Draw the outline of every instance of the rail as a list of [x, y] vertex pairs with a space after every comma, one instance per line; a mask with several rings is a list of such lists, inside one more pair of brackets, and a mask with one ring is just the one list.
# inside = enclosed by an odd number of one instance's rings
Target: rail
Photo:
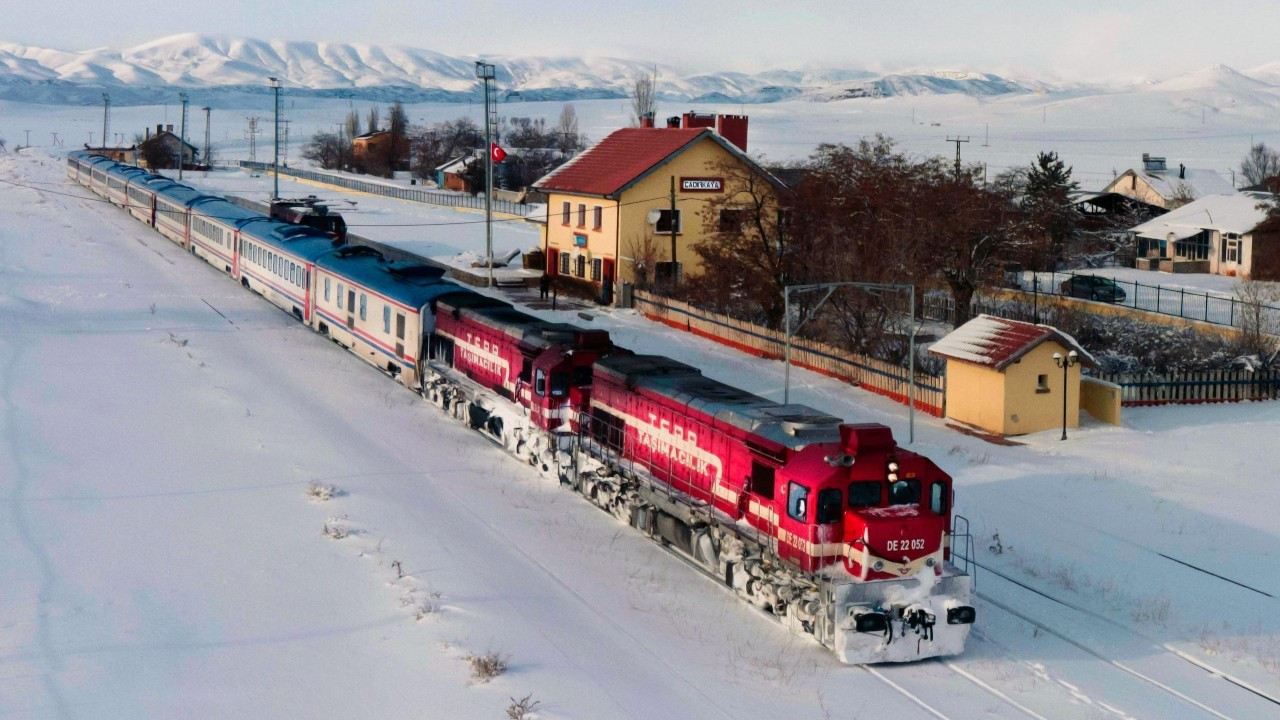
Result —
[[[484, 199], [476, 195], [436, 190], [407, 188], [391, 184], [374, 182], [309, 170], [281, 167], [280, 174], [309, 181], [341, 187], [346, 189], [408, 201], [441, 206], [483, 210], [485, 206]], [[492, 212], [523, 217], [530, 208], [523, 204], [505, 200], [492, 199]], [[247, 161], [240, 161], [241, 168], [265, 172], [274, 170], [273, 164]]]

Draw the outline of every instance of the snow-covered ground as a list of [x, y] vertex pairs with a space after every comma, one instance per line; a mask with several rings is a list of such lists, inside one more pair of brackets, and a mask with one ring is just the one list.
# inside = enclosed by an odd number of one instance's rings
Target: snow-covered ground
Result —
[[[1280, 404], [1127, 410], [1123, 427], [1087, 424], [1062, 443], [1054, 431], [1031, 436], [1019, 447], [992, 446], [918, 415], [916, 446], [957, 477], [958, 511], [972, 520], [978, 551], [979, 624], [967, 653], [949, 661], [867, 669], [843, 667], [814, 645], [784, 632], [675, 559], [444, 418], [433, 408], [63, 177], [62, 163], [32, 151], [0, 160], [0, 492], [9, 510], [0, 558], [0, 715], [8, 717], [146, 717], [347, 716], [502, 717], [511, 696], [541, 699], [540, 717], [822, 717], [1267, 718], [1280, 707], [1220, 675], [1280, 698], [1280, 570], [1271, 508], [1280, 500], [1269, 443], [1280, 429]], [[694, 363], [713, 376], [773, 398], [781, 394], [781, 368], [617, 311], [595, 316], [621, 345]], [[853, 421], [885, 422], [906, 441], [903, 407], [807, 372], [796, 372], [793, 397]], [[387, 205], [386, 219], [422, 212], [433, 242], [455, 249], [472, 249], [482, 225], [434, 225], [470, 214]], [[511, 670], [488, 684], [471, 684], [463, 656], [490, 651], [509, 655]], [[343, 494], [322, 504], [306, 497], [309, 482], [333, 483]], [[323, 536], [325, 526], [353, 531], [341, 541]], [[533, 228], [512, 233], [510, 247], [523, 246]], [[545, 315], [582, 323], [572, 312]]]

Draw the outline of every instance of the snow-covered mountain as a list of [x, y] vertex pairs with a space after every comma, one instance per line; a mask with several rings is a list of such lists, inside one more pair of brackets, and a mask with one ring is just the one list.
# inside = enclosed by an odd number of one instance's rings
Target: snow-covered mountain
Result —
[[[286, 42], [189, 33], [171, 36], [122, 50], [99, 48], [72, 52], [0, 42], [0, 99], [62, 104], [100, 103], [102, 90], [109, 90], [113, 103], [121, 105], [169, 101], [176, 87], [201, 95], [267, 94], [267, 77], [279, 77], [293, 96], [344, 97], [381, 101], [440, 102], [475, 100], [478, 93], [474, 56], [451, 56], [420, 48], [316, 42]], [[857, 69], [825, 68], [775, 69], [757, 73], [730, 72], [698, 73], [674, 66], [607, 57], [546, 57], [492, 56], [482, 58], [494, 64], [502, 101], [627, 98], [637, 78], [656, 74], [659, 97], [667, 101], [763, 103], [799, 98], [821, 101], [949, 94], [985, 97], [1045, 93], [1075, 96], [1121, 92], [1156, 93], [1198, 106], [1229, 107], [1239, 104], [1275, 107], [1280, 100], [1280, 63], [1260, 66], [1247, 74], [1219, 65], [1170, 79], [1124, 87], [1053, 84], [1034, 79], [1016, 79], [990, 73], [926, 69], [887, 74]]]
[[[99, 101], [101, 89], [110, 89], [114, 103], [150, 102], [176, 87], [214, 91], [264, 92], [267, 77], [279, 77], [293, 93], [383, 99], [396, 96], [407, 101], [473, 100], [477, 91], [474, 57], [453, 57], [425, 49], [357, 44], [271, 41], [190, 33], [172, 36], [122, 50], [102, 48], [71, 52], [0, 42], [0, 98], [73, 103]], [[808, 94], [817, 99], [931, 93], [998, 94], [1029, 91], [1027, 85], [993, 75], [968, 75], [949, 73], [888, 76], [857, 69], [776, 69], [758, 73], [695, 73], [673, 66], [613, 58], [487, 56], [485, 60], [495, 64], [498, 85], [507, 99], [543, 100], [627, 97], [637, 77], [657, 75], [659, 96], [675, 101], [772, 102]]]

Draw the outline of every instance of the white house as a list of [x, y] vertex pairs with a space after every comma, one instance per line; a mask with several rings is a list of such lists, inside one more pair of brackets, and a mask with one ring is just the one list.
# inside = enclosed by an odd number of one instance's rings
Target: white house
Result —
[[1280, 279], [1280, 232], [1261, 228], [1267, 219], [1269, 206], [1276, 200], [1270, 193], [1241, 192], [1230, 195], [1213, 195], [1201, 198], [1131, 229], [1137, 239], [1137, 267], [1172, 272], [1199, 272], [1267, 279]]

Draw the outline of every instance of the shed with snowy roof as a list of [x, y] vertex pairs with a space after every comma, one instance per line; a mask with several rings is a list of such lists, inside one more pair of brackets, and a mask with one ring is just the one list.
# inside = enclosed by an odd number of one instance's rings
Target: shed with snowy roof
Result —
[[1003, 319], [983, 314], [969, 321], [934, 344], [928, 351], [947, 360], [946, 417], [998, 435], [1019, 435], [1061, 427], [1063, 412], [1064, 372], [1054, 358], [1055, 354], [1065, 358], [1074, 350], [1079, 363], [1066, 369], [1065, 382], [1068, 427], [1078, 427], [1081, 402], [1081, 367], [1097, 367], [1095, 359], [1070, 336], [1050, 326]]

